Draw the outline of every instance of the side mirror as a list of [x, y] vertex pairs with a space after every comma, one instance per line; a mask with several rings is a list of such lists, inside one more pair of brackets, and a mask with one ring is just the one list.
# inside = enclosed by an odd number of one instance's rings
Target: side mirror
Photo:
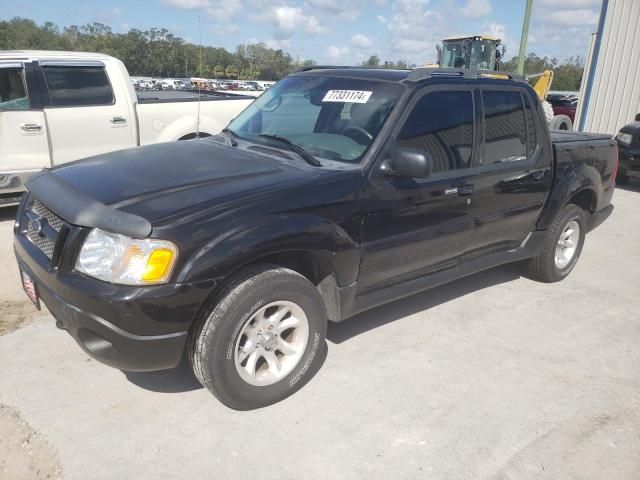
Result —
[[390, 173], [397, 176], [417, 178], [424, 178], [430, 176], [432, 172], [432, 167], [433, 161], [431, 155], [426, 151], [405, 147], [396, 147], [391, 154], [391, 158], [389, 163]]
[[635, 121], [640, 122], [640, 113], [638, 113], [635, 117]]

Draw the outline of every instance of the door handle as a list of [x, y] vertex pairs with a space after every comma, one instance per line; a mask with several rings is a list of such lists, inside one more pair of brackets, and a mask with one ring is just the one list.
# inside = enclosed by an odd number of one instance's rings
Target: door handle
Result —
[[467, 185], [462, 185], [457, 187], [459, 197], [460, 196], [468, 196], [474, 193], [474, 186], [471, 184], [465, 184]]
[[123, 125], [127, 123], [127, 119], [125, 117], [121, 116], [115, 116], [111, 118], [110, 123], [113, 125]]
[[21, 122], [20, 127], [24, 132], [31, 133], [38, 133], [42, 131], [42, 125], [35, 123], [22, 123]]

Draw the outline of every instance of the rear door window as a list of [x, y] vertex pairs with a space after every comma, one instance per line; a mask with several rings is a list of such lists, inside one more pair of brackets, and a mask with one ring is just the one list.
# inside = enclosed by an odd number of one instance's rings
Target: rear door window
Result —
[[485, 134], [484, 153], [482, 160], [483, 164], [493, 164], [523, 161], [527, 159], [527, 131], [522, 97], [518, 91], [483, 91], [482, 95], [484, 111]]
[[19, 67], [8, 67], [4, 68], [0, 67], [0, 111], [5, 110], [24, 110], [29, 108], [29, 103], [26, 91], [24, 77], [24, 70]]
[[414, 107], [402, 128], [398, 141], [399, 145], [429, 152], [433, 160], [433, 173], [439, 173], [466, 168], [470, 166], [472, 156], [473, 138], [473, 101], [471, 91], [438, 91], [429, 93], [422, 97]]
[[52, 106], [87, 106], [110, 105], [114, 104], [114, 95], [106, 73], [104, 67], [100, 66], [43, 66]]

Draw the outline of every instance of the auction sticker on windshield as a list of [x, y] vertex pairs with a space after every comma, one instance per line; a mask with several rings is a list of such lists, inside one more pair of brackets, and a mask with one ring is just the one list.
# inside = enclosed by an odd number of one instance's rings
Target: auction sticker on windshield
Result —
[[322, 102], [332, 102], [355, 103], [366, 103], [369, 99], [373, 92], [371, 91], [343, 90], [329, 90], [323, 98]]

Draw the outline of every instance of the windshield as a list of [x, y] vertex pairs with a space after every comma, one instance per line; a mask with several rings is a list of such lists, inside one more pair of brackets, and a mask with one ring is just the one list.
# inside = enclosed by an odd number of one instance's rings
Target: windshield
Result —
[[283, 148], [282, 143], [259, 136], [264, 135], [283, 137], [300, 146], [316, 157], [354, 163], [359, 161], [380, 130], [389, 113], [404, 90], [403, 86], [392, 83], [324, 76], [303, 76], [287, 77], [268, 90], [229, 124], [229, 129], [240, 138]]

